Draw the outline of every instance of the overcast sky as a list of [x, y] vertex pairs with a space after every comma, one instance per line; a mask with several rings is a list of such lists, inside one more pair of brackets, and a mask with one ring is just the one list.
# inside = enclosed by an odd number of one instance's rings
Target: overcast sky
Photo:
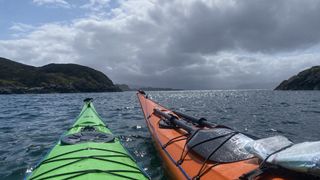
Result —
[[226, 89], [249, 88], [273, 88], [283, 80], [309, 67], [320, 64], [320, 0], [161, 0], [43, 0], [0, 0], [0, 56], [30, 65], [41, 66], [50, 63], [75, 63], [92, 67], [103, 72], [112, 79], [114, 83], [120, 83], [189, 89]]

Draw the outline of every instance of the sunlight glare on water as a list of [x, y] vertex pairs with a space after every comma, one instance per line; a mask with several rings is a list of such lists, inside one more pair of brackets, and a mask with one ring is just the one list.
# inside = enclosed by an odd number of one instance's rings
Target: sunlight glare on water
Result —
[[[94, 105], [102, 118], [115, 135], [119, 136], [124, 145], [137, 161], [140, 166], [154, 179], [165, 179], [161, 162], [151, 142], [152, 140], [144, 121], [142, 113], [135, 92], [123, 92], [121, 93], [95, 93], [61, 94], [23, 95], [0, 95], [0, 105], [0, 179], [23, 179], [26, 172], [30, 172], [40, 159], [52, 148], [59, 138], [73, 123], [81, 109], [83, 99], [87, 97], [94, 97]], [[260, 90], [224, 91], [183, 91], [161, 92], [149, 92], [149, 97], [167, 107], [197, 117], [203, 117], [213, 122], [226, 125], [259, 137], [266, 137], [280, 134], [286, 136], [295, 142], [319, 140], [320, 92], [312, 91], [280, 91]]]

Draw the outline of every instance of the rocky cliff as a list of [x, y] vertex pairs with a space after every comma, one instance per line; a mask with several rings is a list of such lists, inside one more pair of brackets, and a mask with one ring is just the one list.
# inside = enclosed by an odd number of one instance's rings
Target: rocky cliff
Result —
[[313, 67], [303, 71], [292, 77], [287, 80], [283, 81], [280, 85], [275, 88], [275, 90], [320, 90], [320, 66], [315, 66]]
[[0, 58], [0, 94], [23, 93], [61, 93], [84, 92], [106, 92], [121, 91], [106, 75], [101, 72], [88, 67], [75, 64], [50, 64], [40, 67], [36, 67], [18, 63], [8, 59]]

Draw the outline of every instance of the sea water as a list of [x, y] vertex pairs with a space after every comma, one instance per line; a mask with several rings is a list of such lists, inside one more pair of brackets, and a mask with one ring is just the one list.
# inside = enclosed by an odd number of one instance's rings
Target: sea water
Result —
[[[66, 94], [36, 94], [14, 95], [0, 95], [0, 179], [23, 179], [26, 172], [30, 172], [37, 163], [55, 144], [59, 138], [74, 122], [82, 107], [82, 100], [88, 97], [94, 98], [94, 104], [99, 114], [114, 134], [120, 138], [124, 145], [145, 171], [154, 179], [165, 179], [165, 174], [161, 166], [161, 160], [158, 156], [151, 142], [152, 140], [144, 121], [142, 113], [135, 92], [118, 92], [116, 93], [88, 93]], [[320, 140], [319, 124], [320, 120], [320, 91], [282, 91], [260, 90], [210, 90], [206, 91], [174, 91], [168, 92], [160, 91], [148, 92], [149, 97], [167, 107], [197, 117], [205, 117], [208, 121], [226, 125], [238, 130], [260, 137], [267, 137], [277, 135], [284, 135], [294, 142], [313, 141]]]

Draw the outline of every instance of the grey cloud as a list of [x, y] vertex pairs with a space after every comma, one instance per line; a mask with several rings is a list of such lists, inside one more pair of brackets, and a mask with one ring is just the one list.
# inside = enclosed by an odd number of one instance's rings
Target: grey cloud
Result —
[[213, 53], [226, 50], [241, 49], [254, 52], [258, 51], [267, 53], [274, 52], [290, 51], [296, 49], [309, 47], [320, 42], [320, 2], [311, 0], [303, 1], [299, 1], [295, 0], [291, 1], [286, 0], [273, 1], [249, 0], [247, 1], [235, 1], [235, 5], [228, 7], [213, 7], [207, 6], [203, 1], [196, 1], [192, 4], [188, 14], [175, 14], [178, 12], [173, 8], [166, 12], [172, 16], [178, 16], [178, 20], [175, 22], [180, 24], [171, 34], [175, 37], [174, 46], [182, 52], [188, 52]]
[[[318, 50], [320, 43], [320, 2], [313, 0], [300, 1], [296, 0], [265, 1], [259, 0], [235, 1], [164, 0], [151, 3], [147, 1], [121, 1], [118, 7], [109, 12], [113, 15], [104, 18], [90, 17], [75, 20], [67, 24], [51, 24], [38, 27], [21, 39], [0, 41], [0, 54], [19, 61], [35, 65], [42, 65], [49, 62], [72, 62], [90, 66], [104, 72], [117, 83], [121, 83], [191, 89], [258, 88], [273, 87], [282, 80], [309, 66], [319, 63], [320, 54]], [[310, 57], [306, 51], [311, 48], [317, 49], [312, 51]]]

